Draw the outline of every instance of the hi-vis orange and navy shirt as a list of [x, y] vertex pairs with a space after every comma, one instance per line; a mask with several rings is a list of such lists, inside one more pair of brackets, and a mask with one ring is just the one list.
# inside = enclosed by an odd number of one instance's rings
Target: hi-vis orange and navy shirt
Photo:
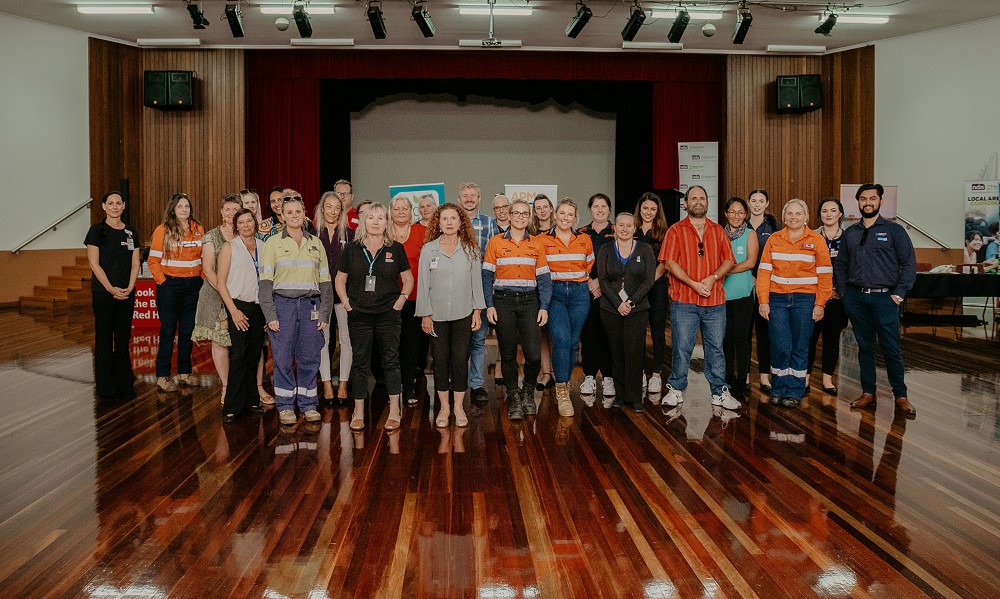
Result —
[[807, 228], [802, 236], [794, 241], [789, 239], [787, 229], [782, 229], [772, 234], [766, 243], [762, 255], [755, 287], [760, 304], [768, 304], [770, 293], [788, 294], [793, 293], [810, 293], [816, 295], [815, 305], [824, 306], [831, 295], [833, 270], [826, 241], [820, 234]]
[[589, 279], [589, 275], [595, 260], [592, 242], [589, 235], [572, 231], [568, 246], [557, 236], [555, 227], [551, 232], [536, 237], [543, 245], [550, 272], [550, 276], [553, 282], [585, 282]]
[[539, 236], [532, 237], [526, 231], [520, 242], [516, 242], [512, 239], [510, 230], [491, 238], [487, 245], [482, 268], [482, 275], [486, 308], [493, 307], [493, 290], [530, 291], [537, 289], [539, 297], [539, 308], [547, 311], [552, 295], [552, 285], [544, 246], [539, 241]]

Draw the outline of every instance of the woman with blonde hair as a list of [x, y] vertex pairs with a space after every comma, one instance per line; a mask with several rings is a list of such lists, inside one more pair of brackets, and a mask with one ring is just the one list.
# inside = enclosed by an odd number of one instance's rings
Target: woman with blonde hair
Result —
[[[329, 268], [334, 271], [347, 244], [354, 239], [354, 231], [347, 227], [347, 213], [343, 208], [341, 195], [333, 191], [327, 191], [322, 196], [316, 209], [315, 220], [317, 224], [317, 233], [326, 251]], [[351, 344], [347, 323], [347, 315], [338, 296], [334, 294], [334, 310], [340, 344], [340, 353], [338, 387], [335, 396], [333, 391], [331, 358], [332, 332], [329, 327], [324, 330], [324, 345], [320, 363], [320, 377], [323, 383], [325, 400], [330, 401], [346, 402], [348, 398], [348, 383], [352, 360]]]

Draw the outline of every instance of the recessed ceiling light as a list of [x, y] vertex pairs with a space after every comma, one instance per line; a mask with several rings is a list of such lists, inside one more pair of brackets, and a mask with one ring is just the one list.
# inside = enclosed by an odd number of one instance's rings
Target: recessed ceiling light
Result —
[[[688, 11], [688, 16], [693, 20], [720, 20], [724, 18], [723, 13], [708, 12]], [[652, 10], [650, 16], [652, 18], [666, 18], [673, 19], [677, 17], [678, 11], [674, 10]]]
[[[274, 15], [292, 15], [292, 5], [283, 6], [261, 6], [259, 11], [263, 14]], [[317, 15], [324, 15], [335, 14], [335, 6], [319, 6], [311, 4], [307, 7], [307, 11], [310, 16]]]
[[[532, 7], [511, 8], [501, 7], [499, 8], [494, 8], [492, 12], [494, 15], [513, 16], [531, 16], [533, 12]], [[461, 15], [489, 15], [491, 10], [487, 7], [476, 7], [464, 6], [459, 9]]]
[[821, 54], [826, 52], [826, 46], [787, 45], [780, 45], [771, 44], [766, 47], [767, 52], [780, 53], [803, 54]]
[[198, 38], [139, 38], [136, 41], [139, 46], [199, 46], [202, 41]]
[[84, 14], [108, 15], [123, 14], [153, 14], [155, 8], [151, 5], [77, 5], [78, 12]]
[[683, 43], [640, 42], [630, 41], [623, 41], [622, 48], [630, 50], [650, 50], [673, 51], [683, 51]]
[[[890, 21], [888, 17], [856, 15], [852, 16], [846, 15], [838, 15], [838, 24], [886, 24]], [[819, 20], [823, 20], [821, 16]]]
[[289, 41], [292, 46], [354, 46], [354, 38], [348, 38], [294, 38]]

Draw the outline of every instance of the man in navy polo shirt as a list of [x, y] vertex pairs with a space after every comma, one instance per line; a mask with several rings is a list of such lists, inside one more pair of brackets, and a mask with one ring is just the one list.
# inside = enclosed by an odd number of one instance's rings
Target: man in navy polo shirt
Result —
[[863, 220], [844, 231], [841, 251], [834, 263], [835, 279], [857, 341], [862, 394], [850, 404], [853, 409], [874, 409], [876, 398], [875, 344], [877, 339], [881, 346], [888, 376], [895, 400], [896, 408], [908, 418], [915, 418], [916, 411], [907, 398], [899, 330], [900, 316], [898, 307], [916, 280], [916, 264], [914, 248], [907, 232], [901, 225], [886, 220], [879, 215], [884, 190], [881, 184], [864, 184], [855, 193]]

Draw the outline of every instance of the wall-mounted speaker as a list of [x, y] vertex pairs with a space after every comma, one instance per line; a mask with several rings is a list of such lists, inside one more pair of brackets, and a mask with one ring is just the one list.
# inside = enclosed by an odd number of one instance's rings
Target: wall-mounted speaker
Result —
[[815, 110], [822, 107], [822, 88], [820, 75], [813, 74], [811, 75], [799, 75], [799, 81], [800, 106], [803, 111]]
[[810, 112], [822, 107], [822, 88], [820, 75], [812, 74], [808, 75], [779, 76], [776, 81], [777, 97], [776, 110], [778, 114]]
[[193, 71], [144, 71], [144, 106], [162, 109], [188, 109], [193, 107]]
[[797, 76], [779, 76], [776, 81], [777, 89], [777, 112], [780, 114], [798, 112], [800, 107], [799, 98], [799, 81]]

